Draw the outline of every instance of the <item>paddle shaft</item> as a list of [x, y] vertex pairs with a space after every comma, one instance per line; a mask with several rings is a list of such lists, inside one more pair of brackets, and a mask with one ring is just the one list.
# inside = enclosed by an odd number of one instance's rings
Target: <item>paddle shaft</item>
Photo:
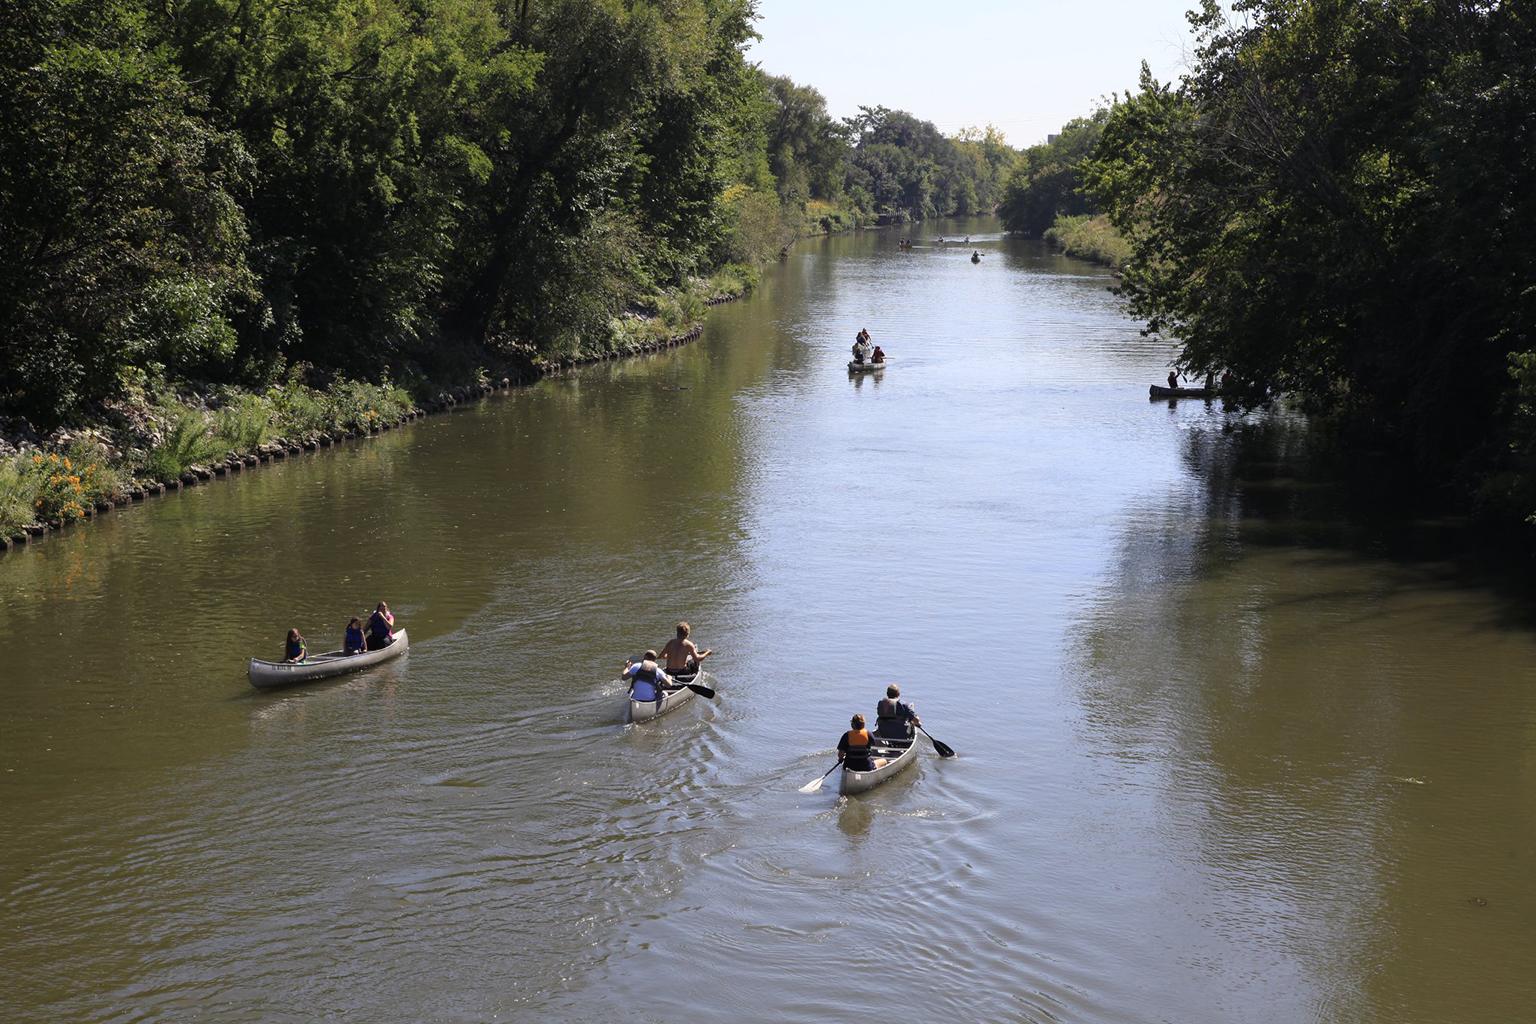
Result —
[[799, 788], [800, 792], [807, 793], [816, 791], [831, 773], [841, 767], [843, 763], [841, 759], [824, 773], [811, 783]]

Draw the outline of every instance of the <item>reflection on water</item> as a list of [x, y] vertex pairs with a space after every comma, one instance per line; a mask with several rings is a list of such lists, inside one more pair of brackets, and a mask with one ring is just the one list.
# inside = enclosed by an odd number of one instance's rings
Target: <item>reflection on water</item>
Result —
[[[846, 1015], [851, 992], [955, 1020], [1120, 1022], [1273, 1020], [1509, 1022], [1529, 1014], [1535, 919], [1536, 686], [1526, 605], [1478, 586], [1438, 549], [1455, 525], [1382, 515], [1377, 479], [1339, 474], [1296, 420], [1145, 400], [1171, 352], [1120, 316], [1106, 274], [975, 222], [942, 226], [973, 244], [899, 251], [895, 234], [872, 233], [804, 243], [751, 300], [716, 309], [696, 346], [584, 370], [374, 439], [133, 509], [1, 561], [0, 904], [9, 940], [0, 1015], [9, 1021], [830, 1020]], [[318, 642], [382, 597], [412, 631], [408, 660], [295, 692], [258, 696], [244, 684], [245, 658], [274, 650], [291, 624]], [[940, 761], [923, 739], [918, 765], [866, 795], [795, 791], [831, 763], [836, 735], [894, 679], [959, 758]], [[714, 702], [698, 698], [653, 723], [624, 725], [623, 658], [666, 639], [680, 617], [709, 648]], [[862, 326], [892, 355], [888, 371], [849, 376], [848, 347]]]
[[1506, 935], [1495, 945], [1452, 945], [1435, 938], [1501, 928], [1494, 915], [1472, 916], [1501, 902], [1512, 920], [1532, 909], [1532, 826], [1507, 810], [1532, 796], [1532, 772], [1498, 768], [1512, 755], [1529, 765], [1536, 653], [1528, 630], [1510, 630], [1508, 604], [1465, 583], [1461, 558], [1473, 540], [1445, 524], [1396, 521], [1362, 500], [1360, 479], [1341, 476], [1298, 421], [1273, 416], [1238, 427], [1201, 411], [1186, 418], [1182, 444], [1190, 485], [1130, 518], [1120, 541], [1117, 570], [1077, 636], [1081, 736], [1131, 785], [1151, 795], [1159, 857], [1181, 861], [1198, 884], [1185, 894], [1209, 917], [1213, 942], [1248, 942], [1259, 930], [1312, 996], [1295, 1004], [1296, 1013], [1348, 1020], [1520, 1019], [1532, 993], [1523, 965], [1536, 961], [1536, 938], [1527, 928]]

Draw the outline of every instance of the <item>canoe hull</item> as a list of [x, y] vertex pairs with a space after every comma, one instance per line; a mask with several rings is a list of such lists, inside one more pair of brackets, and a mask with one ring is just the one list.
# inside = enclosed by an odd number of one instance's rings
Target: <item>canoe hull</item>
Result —
[[883, 370], [888, 364], [886, 360], [878, 363], [870, 362], [861, 363], [850, 361], [848, 364], [848, 370], [853, 373], [864, 372], [869, 372]]
[[1149, 399], [1183, 398], [1209, 399], [1217, 396], [1215, 389], [1197, 388], [1170, 388], [1157, 385], [1151, 385], [1149, 391]]
[[[660, 702], [654, 701], [639, 701], [626, 697], [630, 721], [634, 723], [648, 721], [675, 709], [695, 696], [695, 692], [684, 685], [677, 689], [667, 691]], [[671, 676], [675, 681], [685, 683], [697, 682], [702, 673], [696, 672], [690, 675], [682, 674]]]
[[[887, 764], [868, 772], [856, 772], [845, 769], [841, 771], [840, 792], [846, 796], [868, 791], [910, 767], [916, 760], [917, 743], [913, 739], [893, 757], [888, 756]], [[892, 750], [897, 749], [878, 744], [881, 749]]]
[[338, 651], [316, 656], [299, 663], [273, 662], [252, 658], [249, 663], [248, 677], [252, 686], [259, 690], [266, 691], [284, 688], [357, 672], [400, 657], [408, 650], [409, 643], [406, 629], [395, 632], [394, 642], [383, 649], [347, 656]]

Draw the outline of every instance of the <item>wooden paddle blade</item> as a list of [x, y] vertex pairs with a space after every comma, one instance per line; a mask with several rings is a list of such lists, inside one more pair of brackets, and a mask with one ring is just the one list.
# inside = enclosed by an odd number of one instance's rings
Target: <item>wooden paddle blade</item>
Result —
[[714, 699], [716, 693], [714, 689], [702, 685], [689, 683], [685, 685], [693, 692], [707, 699]]

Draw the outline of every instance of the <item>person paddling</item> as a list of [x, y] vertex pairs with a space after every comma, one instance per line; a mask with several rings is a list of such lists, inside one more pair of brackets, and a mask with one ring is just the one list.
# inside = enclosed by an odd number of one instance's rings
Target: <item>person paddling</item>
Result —
[[850, 728], [839, 740], [837, 746], [839, 761], [846, 770], [861, 772], [871, 771], [886, 764], [886, 759], [872, 757], [873, 738], [865, 726], [865, 717], [861, 714], [854, 714], [850, 721]]
[[639, 661], [627, 660], [620, 678], [628, 679], [629, 693], [632, 699], [641, 702], [653, 702], [660, 703], [672, 681], [657, 663], [657, 653], [653, 650], [647, 649]]
[[852, 352], [855, 362], [861, 364], [869, 360], [872, 350], [871, 337], [867, 329], [861, 329], [852, 348]]
[[687, 674], [699, 672], [702, 661], [714, 652], [708, 649], [701, 652], [690, 638], [691, 626], [685, 621], [679, 621], [676, 626], [676, 636], [663, 647], [662, 654], [666, 662], [666, 672], [673, 674]]
[[874, 349], [871, 361], [876, 364], [886, 362], [886, 354], [880, 346], [876, 345]]
[[886, 696], [877, 703], [877, 719], [876, 736], [881, 738], [911, 741], [915, 738], [915, 727], [920, 726], [921, 721], [910, 704], [900, 700], [901, 692], [899, 686], [893, 683], [886, 688]]
[[383, 649], [393, 642], [393, 627], [395, 620], [386, 603], [381, 601], [369, 618], [367, 626], [368, 634], [365, 647], [370, 651]]
[[1178, 389], [1178, 376], [1176, 371], [1171, 370], [1167, 379], [1169, 389]]
[[304, 638], [296, 628], [291, 628], [288, 633], [285, 648], [285, 661], [289, 663], [296, 663], [303, 662], [307, 657], [307, 645]]

